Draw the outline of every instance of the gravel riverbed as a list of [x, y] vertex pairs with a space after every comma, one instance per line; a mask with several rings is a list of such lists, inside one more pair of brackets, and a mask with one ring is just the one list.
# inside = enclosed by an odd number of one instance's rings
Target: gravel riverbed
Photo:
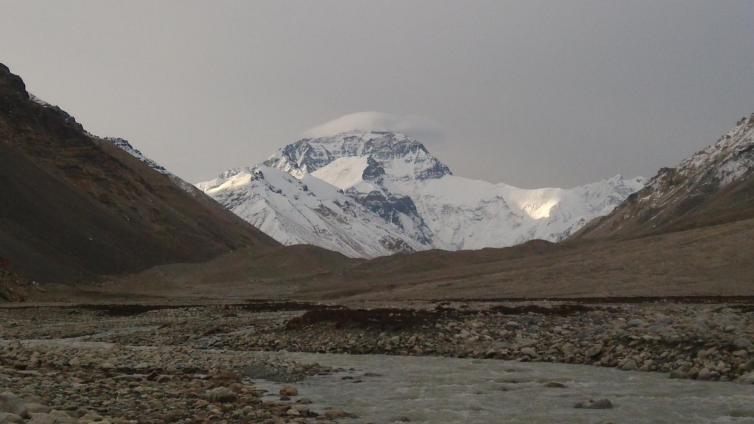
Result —
[[[754, 305], [744, 302], [720, 303], [679, 303], [465, 302], [335, 305], [260, 302], [238, 305], [190, 306], [106, 305], [0, 308], [0, 413], [21, 417], [22, 422], [322, 422], [348, 420], [350, 413], [319, 402], [315, 407], [295, 383], [309, 377], [334, 374], [339, 370], [274, 352], [287, 351], [453, 357], [595, 365], [630, 371], [650, 371], [674, 378], [754, 384]], [[271, 381], [286, 385], [284, 392], [270, 394], [259, 384]], [[26, 413], [20, 415], [4, 404], [27, 404]]]

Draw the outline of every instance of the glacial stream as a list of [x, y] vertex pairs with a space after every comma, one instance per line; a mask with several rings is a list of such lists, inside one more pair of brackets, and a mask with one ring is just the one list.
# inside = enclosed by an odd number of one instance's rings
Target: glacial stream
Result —
[[[590, 366], [541, 363], [527, 363], [491, 360], [373, 355], [350, 355], [291, 353], [280, 353], [284, 358], [345, 369], [334, 374], [315, 376], [292, 384], [299, 389], [299, 398], [310, 398], [312, 410], [321, 412], [326, 405], [356, 414], [358, 418], [342, 421], [358, 423], [562, 423], [754, 423], [754, 386], [727, 382], [707, 382], [670, 379], [665, 374], [623, 371]], [[613, 404], [613, 409], [576, 409], [573, 404], [590, 399], [608, 398]], [[270, 398], [276, 397], [281, 384], [256, 380], [257, 384], [271, 391]], [[566, 387], [545, 387], [552, 382], [560, 383]]]

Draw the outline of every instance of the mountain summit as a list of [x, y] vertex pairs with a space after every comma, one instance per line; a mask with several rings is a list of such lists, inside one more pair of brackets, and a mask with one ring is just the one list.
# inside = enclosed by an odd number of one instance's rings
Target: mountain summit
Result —
[[454, 250], [509, 246], [533, 239], [561, 240], [579, 229], [593, 218], [606, 214], [644, 184], [642, 178], [626, 179], [620, 176], [571, 189], [549, 188], [529, 190], [456, 176], [419, 141], [403, 134], [386, 131], [349, 131], [327, 137], [305, 138], [282, 148], [261, 165], [227, 171], [214, 180], [198, 183], [198, 187], [237, 214], [283, 244], [314, 244], [355, 257], [371, 257], [401, 252], [434, 249]]
[[[337, 187], [350, 182], [341, 178], [363, 173], [369, 178], [375, 178], [386, 173], [394, 178], [410, 180], [420, 180], [451, 175], [450, 169], [444, 164], [431, 155], [422, 143], [403, 134], [384, 131], [370, 131], [366, 132], [350, 131], [328, 137], [306, 138], [285, 147], [265, 162], [266, 165], [280, 169], [298, 178], [305, 174], [320, 171], [320, 175], [333, 177]], [[321, 171], [326, 167], [330, 167], [329, 171]]]

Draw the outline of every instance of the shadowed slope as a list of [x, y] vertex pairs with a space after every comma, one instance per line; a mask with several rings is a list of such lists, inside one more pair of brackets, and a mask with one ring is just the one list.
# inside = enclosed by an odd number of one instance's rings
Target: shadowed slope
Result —
[[66, 282], [90, 279], [98, 275], [134, 272], [160, 263], [206, 260], [233, 249], [249, 246], [260, 249], [276, 246], [275, 242], [198, 192], [187, 192], [168, 176], [163, 175], [104, 140], [91, 136], [70, 116], [58, 108], [31, 100], [20, 78], [10, 73], [6, 66], [0, 65], [0, 213], [0, 256], [7, 258], [14, 269], [30, 278], [45, 282]]

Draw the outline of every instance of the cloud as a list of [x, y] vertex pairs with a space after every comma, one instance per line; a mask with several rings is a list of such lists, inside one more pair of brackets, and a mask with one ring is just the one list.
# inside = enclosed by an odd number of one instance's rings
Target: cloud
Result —
[[303, 133], [303, 137], [325, 137], [352, 130], [365, 131], [388, 131], [399, 132], [415, 138], [422, 142], [430, 142], [437, 143], [445, 140], [444, 132], [438, 123], [428, 118], [419, 116], [404, 116], [372, 111], [347, 114], [309, 129]]

